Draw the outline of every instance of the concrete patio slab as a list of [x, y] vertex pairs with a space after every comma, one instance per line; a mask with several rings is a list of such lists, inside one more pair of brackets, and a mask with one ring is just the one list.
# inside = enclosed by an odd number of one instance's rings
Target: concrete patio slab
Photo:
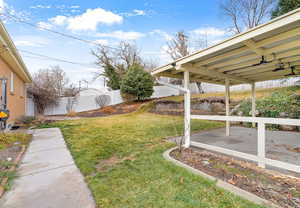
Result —
[[[60, 208], [94, 208], [95, 204], [90, 191], [84, 181], [84, 179], [79, 170], [76, 166], [65, 144], [60, 141], [64, 141], [61, 133], [59, 129], [42, 129], [34, 132], [33, 141], [25, 155], [18, 171], [20, 177], [15, 180], [12, 189], [6, 193], [0, 201], [0, 207], [11, 208]], [[49, 149], [47, 146], [49, 143]]]
[[[225, 134], [225, 128], [216, 129], [191, 135], [191, 139], [192, 141], [204, 143], [242, 152], [257, 155], [257, 130], [252, 128], [248, 128], [236, 126], [232, 126], [231, 129], [231, 135], [227, 137]], [[282, 161], [297, 165], [300, 165], [300, 153], [292, 150], [293, 148], [300, 147], [300, 133], [296, 132], [278, 131], [270, 131], [266, 130], [266, 157], [268, 158]], [[282, 170], [282, 172], [288, 173], [287, 172]]]

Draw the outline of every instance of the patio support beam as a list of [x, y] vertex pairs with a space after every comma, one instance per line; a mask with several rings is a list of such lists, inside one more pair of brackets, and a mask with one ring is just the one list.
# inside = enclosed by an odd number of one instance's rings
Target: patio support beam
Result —
[[[226, 112], [226, 116], [230, 116], [230, 83], [229, 79], [225, 79], [225, 86], [226, 92], [225, 96]], [[230, 121], [226, 121], [226, 136], [230, 136]]]
[[265, 128], [265, 123], [261, 122], [258, 122], [258, 129], [257, 146], [257, 152], [259, 160], [258, 162], [258, 166], [262, 168], [265, 168], [265, 142], [266, 138], [265, 133], [266, 135]]
[[[251, 95], [252, 107], [251, 114], [252, 112], [252, 117], [255, 118], [256, 116], [256, 94], [255, 83], [254, 81], [251, 85], [251, 93], [252, 91]], [[254, 121], [252, 124], [253, 129], [255, 127], [256, 125], [256, 124]]]
[[264, 50], [258, 47], [257, 46], [255, 42], [251, 39], [244, 41], [244, 44], [251, 50], [257, 54], [257, 55], [262, 56], [264, 55]]
[[186, 65], [182, 65], [176, 66], [176, 70], [187, 70], [192, 73], [199, 74], [212, 77], [216, 77], [222, 79], [228, 79], [236, 81], [243, 83], [249, 83], [252, 81], [247, 79], [246, 79], [233, 75], [229, 75], [219, 72], [218, 72], [214, 70], [208, 70], [207, 68], [203, 67], [196, 67], [192, 64], [184, 64]]
[[184, 87], [186, 90], [186, 91], [184, 95], [184, 136], [185, 140], [184, 145], [185, 148], [189, 148], [190, 146], [190, 136], [191, 118], [191, 102], [190, 98], [191, 98], [189, 87], [190, 81], [190, 75], [189, 71], [185, 70], [184, 73]]

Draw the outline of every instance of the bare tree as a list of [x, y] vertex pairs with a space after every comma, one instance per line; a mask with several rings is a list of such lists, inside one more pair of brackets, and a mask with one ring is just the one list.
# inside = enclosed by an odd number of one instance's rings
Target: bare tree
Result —
[[149, 73], [153, 70], [159, 66], [159, 63], [157, 59], [149, 58], [147, 60], [143, 60], [144, 64], [143, 63], [145, 71], [149, 72]]
[[108, 105], [111, 101], [111, 97], [108, 95], [100, 95], [96, 97], [95, 100], [96, 104], [101, 108], [102, 108]]
[[50, 67], [47, 69], [41, 69], [36, 73], [33, 76], [33, 80], [32, 84], [28, 87], [28, 93], [33, 99], [36, 105], [38, 112], [39, 113], [43, 113], [45, 108], [50, 105], [56, 105], [59, 97], [63, 96], [65, 89], [68, 88], [69, 84], [69, 80], [66, 76], [65, 72], [58, 66], [53, 66], [55, 67]]
[[101, 45], [95, 50], [92, 51], [92, 55], [96, 56], [96, 63], [100, 68], [101, 70], [95, 74], [95, 79], [102, 77], [107, 77], [108, 81], [107, 85], [113, 89], [120, 89], [120, 80], [131, 66], [136, 65], [144, 65], [140, 55], [140, 52], [137, 47], [133, 44], [125, 42], [121, 42], [116, 48], [112, 48]]
[[125, 64], [125, 69], [127, 69], [134, 65], [138, 64], [142, 64], [142, 61], [140, 56], [140, 52], [136, 45], [128, 43], [129, 42], [121, 42], [119, 46], [119, 55], [121, 62], [120, 64], [122, 64], [123, 61]]
[[70, 84], [69, 86], [65, 86], [63, 90], [63, 97], [75, 97], [79, 92], [79, 88], [74, 85], [75, 84]]
[[225, 0], [225, 1], [221, 3], [221, 9], [225, 16], [229, 17], [231, 19], [233, 32], [238, 33], [240, 33], [246, 30], [254, 27], [262, 23], [268, 19], [269, 19], [272, 11], [274, 7], [274, 2], [275, 4], [276, 0]]
[[168, 48], [166, 52], [170, 55], [173, 60], [175, 60], [188, 55], [189, 54], [188, 45], [188, 37], [185, 33], [184, 31], [180, 31], [176, 33], [173, 39], [167, 42], [167, 44]]
[[[175, 60], [185, 56], [189, 55], [189, 38], [185, 33], [184, 31], [180, 31], [175, 34], [174, 38], [167, 42], [167, 44], [168, 48], [166, 52], [168, 53], [173, 60]], [[171, 79], [171, 83], [176, 84], [182, 84], [182, 80], [175, 79]], [[202, 92], [202, 89], [201, 82], [196, 82], [200, 92]]]

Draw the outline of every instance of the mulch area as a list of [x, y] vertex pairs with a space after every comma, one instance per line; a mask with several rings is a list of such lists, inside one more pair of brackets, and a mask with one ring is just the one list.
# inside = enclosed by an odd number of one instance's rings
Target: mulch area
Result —
[[90, 111], [82, 112], [76, 114], [77, 117], [100, 117], [114, 115], [119, 114], [123, 114], [130, 113], [135, 111], [143, 104], [147, 102], [149, 102], [149, 100], [145, 101], [137, 102], [128, 102], [110, 106], [107, 106], [100, 109]]
[[[21, 145], [16, 145], [12, 146], [2, 150], [0, 150], [0, 161], [14, 161], [20, 151], [21, 151], [22, 147]], [[1, 171], [1, 167], [0, 165], [0, 169]]]
[[17, 164], [18, 164], [25, 149], [25, 145], [21, 145], [18, 144], [11, 146], [4, 149], [0, 150], [0, 198], [8, 187], [9, 185], [9, 180], [13, 179], [15, 176], [15, 171]]
[[201, 149], [195, 149], [190, 148], [186, 149], [183, 149], [181, 154], [178, 149], [171, 152], [170, 155], [171, 157], [205, 173], [220, 179], [267, 200], [271, 201], [279, 206], [289, 208], [287, 207], [300, 208], [300, 178], [281, 174], [275, 171], [268, 170], [257, 167], [255, 164], [248, 162], [239, 160], [226, 156]]

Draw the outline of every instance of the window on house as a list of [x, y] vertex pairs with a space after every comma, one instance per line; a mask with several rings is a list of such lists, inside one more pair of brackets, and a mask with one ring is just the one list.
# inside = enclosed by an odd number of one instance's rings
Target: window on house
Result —
[[11, 72], [10, 83], [10, 92], [13, 93], [14, 93], [14, 74], [15, 73]]

